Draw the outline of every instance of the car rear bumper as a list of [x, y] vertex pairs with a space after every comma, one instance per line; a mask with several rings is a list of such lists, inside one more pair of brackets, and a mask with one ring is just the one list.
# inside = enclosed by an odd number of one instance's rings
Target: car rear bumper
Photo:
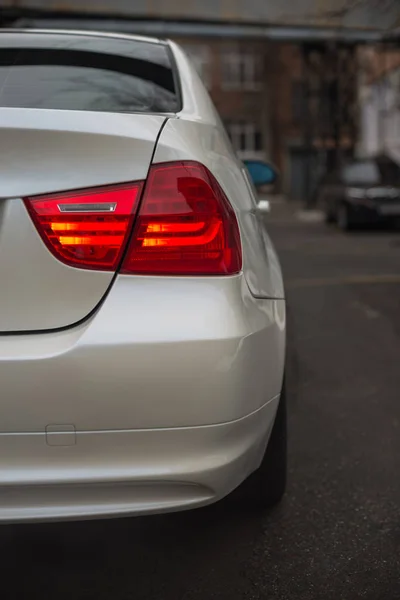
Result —
[[393, 220], [400, 220], [400, 202], [392, 202], [379, 204], [377, 203], [371, 203], [367, 205], [363, 204], [349, 204], [351, 211], [352, 218], [357, 220], [357, 222], [368, 224], [368, 223], [381, 222], [389, 222]]
[[43, 433], [49, 426], [53, 433], [58, 431], [106, 431], [192, 427], [235, 421], [255, 411], [280, 393], [285, 351], [285, 305], [283, 300], [258, 300], [251, 296], [243, 275], [233, 277], [192, 279], [118, 277], [102, 306], [91, 318], [78, 326], [64, 331], [14, 336], [0, 336], [0, 433]]
[[285, 300], [256, 299], [250, 293], [243, 275], [223, 278], [144, 278], [118, 277], [104, 303], [89, 320], [65, 331], [0, 337], [0, 521], [41, 519], [78, 518], [116, 514], [136, 514], [198, 506], [219, 499], [241, 482], [258, 464], [274, 416], [283, 378], [285, 347]]
[[46, 443], [46, 434], [0, 434], [0, 522], [36, 521], [93, 518], [159, 513], [197, 507], [214, 502], [228, 494], [259, 466], [269, 437], [279, 399], [275, 398], [254, 413], [236, 421], [212, 426], [151, 430], [86, 432], [76, 432], [76, 444], [69, 446], [52, 446]]

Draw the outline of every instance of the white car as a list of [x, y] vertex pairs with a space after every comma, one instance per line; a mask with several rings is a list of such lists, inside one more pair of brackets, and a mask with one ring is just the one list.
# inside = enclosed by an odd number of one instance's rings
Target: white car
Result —
[[[236, 158], [211, 100], [182, 48], [171, 42], [133, 36], [80, 32], [2, 30], [0, 34], [0, 281], [0, 512], [0, 522], [71, 519], [156, 513], [198, 507], [217, 501], [245, 482], [247, 502], [266, 508], [281, 500], [286, 478], [286, 417], [284, 387], [285, 341], [285, 296], [279, 261], [263, 224], [247, 169]], [[258, 183], [269, 183], [268, 165], [255, 164]]]

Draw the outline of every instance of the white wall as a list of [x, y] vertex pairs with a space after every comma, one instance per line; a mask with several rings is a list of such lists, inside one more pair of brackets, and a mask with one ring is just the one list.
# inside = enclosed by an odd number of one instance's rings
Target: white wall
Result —
[[381, 153], [385, 153], [400, 161], [400, 69], [396, 69], [382, 79], [370, 85], [362, 85], [359, 92], [360, 114], [360, 131], [358, 149], [359, 154], [365, 156], [371, 156]]

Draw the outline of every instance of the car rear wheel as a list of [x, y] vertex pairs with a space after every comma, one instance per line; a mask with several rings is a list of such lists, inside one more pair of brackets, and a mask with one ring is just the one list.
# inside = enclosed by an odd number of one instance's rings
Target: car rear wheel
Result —
[[337, 219], [338, 227], [343, 231], [349, 231], [354, 227], [354, 223], [351, 217], [350, 209], [347, 204], [344, 203], [339, 206]]
[[283, 384], [280, 400], [272, 431], [270, 437], [261, 465], [246, 481], [243, 485], [246, 493], [246, 499], [251, 506], [261, 510], [271, 508], [280, 502], [286, 490], [287, 470], [287, 419], [285, 385]]
[[334, 214], [331, 210], [327, 210], [324, 215], [325, 223], [328, 224], [332, 224], [336, 222], [336, 218]]

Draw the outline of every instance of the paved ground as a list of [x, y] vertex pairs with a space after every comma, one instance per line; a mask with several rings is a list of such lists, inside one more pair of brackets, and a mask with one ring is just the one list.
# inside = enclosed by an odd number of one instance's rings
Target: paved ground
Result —
[[0, 530], [3, 590], [10, 586], [9, 598], [121, 600], [207, 600], [212, 599], [315, 600], [395, 600], [400, 596], [400, 233], [369, 232], [346, 236], [317, 222], [302, 223], [275, 208], [268, 219], [271, 232], [279, 249], [287, 281], [290, 331], [289, 360], [290, 444], [290, 474], [288, 494], [282, 506], [264, 517], [248, 514], [232, 501], [199, 511], [164, 517], [73, 524], [5, 527]]

